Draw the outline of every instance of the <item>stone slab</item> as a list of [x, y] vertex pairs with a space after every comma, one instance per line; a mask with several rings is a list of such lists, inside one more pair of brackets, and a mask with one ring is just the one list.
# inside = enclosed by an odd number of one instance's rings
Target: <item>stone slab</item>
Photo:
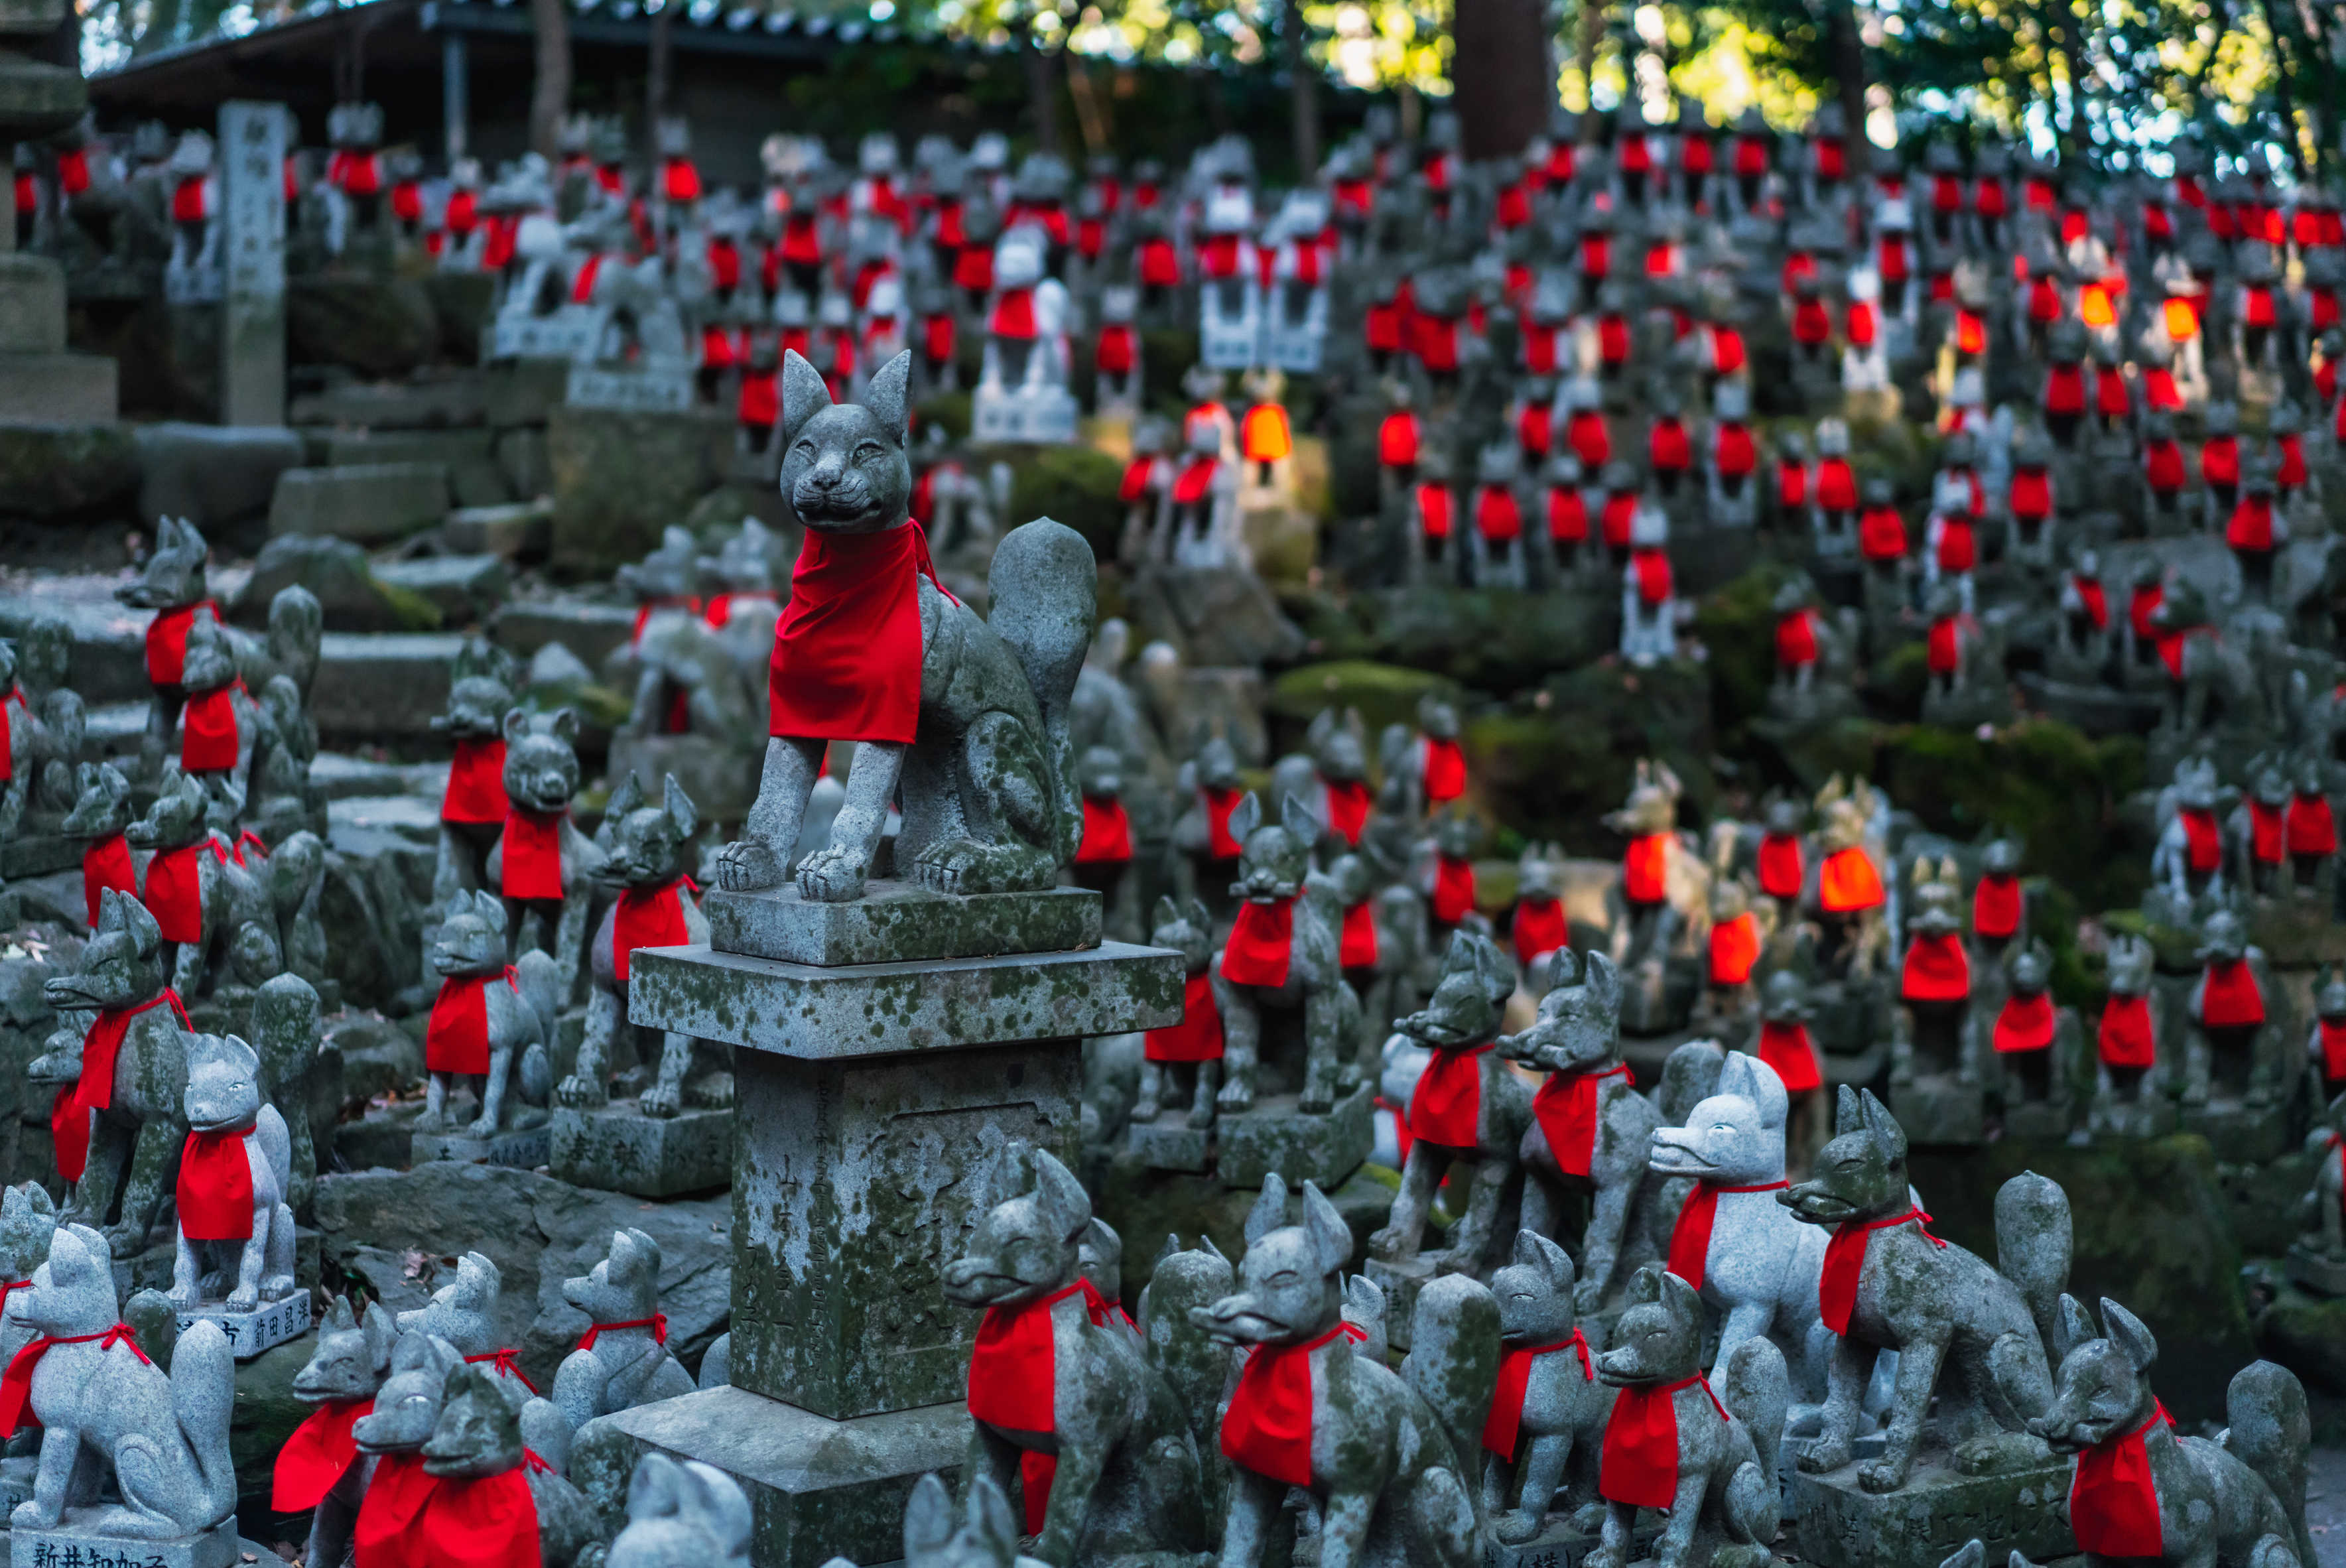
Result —
[[2261, 1164], [2278, 1158], [2291, 1148], [2286, 1111], [2279, 1107], [2251, 1109], [2239, 1102], [2220, 1102], [2202, 1106], [2183, 1106], [2180, 1118], [2183, 1130], [2206, 1137], [2218, 1161], [2234, 1164]]
[[0, 252], [0, 355], [56, 355], [66, 349], [66, 284], [64, 270], [55, 260], [24, 251]]
[[1985, 1544], [1988, 1563], [2002, 1563], [2015, 1550], [2037, 1563], [2076, 1552], [2066, 1510], [2072, 1467], [2066, 1461], [2013, 1472], [1976, 1477], [1959, 1475], [1945, 1465], [1945, 1454], [1926, 1453], [1918, 1459], [1906, 1487], [1889, 1494], [1868, 1493], [1858, 1484], [1858, 1462], [1819, 1476], [1796, 1471], [1790, 1492], [1799, 1557], [1821, 1568], [1926, 1568], [1943, 1562], [1975, 1537]]
[[53, 835], [34, 835], [0, 841], [0, 881], [36, 877], [78, 867], [84, 849], [83, 841]]
[[412, 1134], [410, 1158], [412, 1166], [443, 1160], [463, 1164], [485, 1164], [533, 1169], [550, 1164], [551, 1135], [547, 1125], [526, 1129], [507, 1129], [485, 1139], [464, 1134]]
[[17, 1527], [9, 1532], [10, 1568], [230, 1568], [238, 1562], [240, 1542], [233, 1516], [199, 1535], [163, 1541], [107, 1535], [69, 1528], [74, 1513], [99, 1511], [68, 1511], [65, 1525], [50, 1532]]
[[108, 356], [69, 353], [0, 354], [0, 422], [55, 424], [110, 424], [119, 416], [117, 362]]
[[2346, 1259], [2329, 1257], [2309, 1249], [2300, 1242], [2290, 1247], [2287, 1257], [2287, 1274], [2291, 1283], [2310, 1293], [2333, 1298], [2346, 1296]]
[[1985, 1099], [1980, 1085], [1961, 1084], [1948, 1074], [1934, 1074], [1906, 1082], [1894, 1080], [1891, 1085], [1890, 1108], [1914, 1144], [1947, 1145], [1980, 1144], [1986, 1140]]
[[446, 468], [452, 500], [457, 505], [484, 507], [515, 501], [494, 453], [494, 433], [484, 426], [454, 430], [354, 433], [340, 431], [326, 433], [319, 443], [323, 448], [322, 465], [337, 467], [400, 463], [432, 463]]
[[296, 534], [332, 535], [368, 545], [388, 542], [441, 523], [450, 508], [448, 469], [441, 463], [397, 462], [289, 469], [280, 475], [269, 510], [271, 535]]
[[[1181, 1015], [1184, 976], [1182, 957], [1173, 952], [1107, 942], [1092, 951], [826, 968], [722, 952], [706, 945], [639, 950], [632, 959], [628, 1006], [631, 1022], [765, 1053], [818, 1061], [1104, 1034], [1173, 1025]], [[1367, 1144], [1365, 1107], [1361, 1116], [1363, 1158]]]
[[751, 1504], [750, 1559], [767, 1568], [816, 1568], [836, 1555], [859, 1563], [887, 1563], [902, 1557], [903, 1508], [918, 1478], [933, 1471], [954, 1485], [968, 1441], [971, 1422], [959, 1400], [837, 1422], [730, 1386], [637, 1407], [607, 1418], [644, 1449], [709, 1463], [740, 1481]]
[[630, 639], [635, 612], [627, 606], [554, 600], [506, 603], [495, 616], [491, 633], [495, 642], [525, 660], [547, 644], [560, 642], [591, 669], [599, 669], [609, 654]]
[[[1484, 1568], [1574, 1568], [1602, 1543], [1601, 1532], [1577, 1531], [1566, 1517], [1551, 1514], [1536, 1535], [1519, 1544], [1504, 1543], [1486, 1532], [1482, 1563]], [[1662, 1531], [1658, 1516], [1647, 1511], [1639, 1514], [1631, 1534], [1633, 1563], [1647, 1558]]]
[[1152, 1123], [1133, 1122], [1127, 1127], [1127, 1141], [1136, 1156], [1148, 1168], [1198, 1174], [1213, 1168], [1214, 1129], [1192, 1127], [1188, 1123], [1188, 1106], [1182, 1105], [1164, 1112]]
[[636, 1101], [627, 1099], [597, 1111], [556, 1107], [550, 1120], [552, 1175], [575, 1186], [657, 1198], [723, 1187], [730, 1181], [734, 1136], [731, 1110], [687, 1109], [671, 1117], [643, 1115]]
[[274, 1302], [266, 1302], [250, 1311], [232, 1311], [221, 1303], [202, 1303], [178, 1315], [178, 1329], [182, 1335], [200, 1320], [217, 1323], [229, 1340], [235, 1360], [251, 1360], [269, 1349], [305, 1335], [311, 1326], [311, 1296], [307, 1290], [297, 1290], [289, 1297]]
[[353, 382], [295, 399], [290, 416], [291, 423], [344, 426], [374, 430], [429, 429], [479, 424], [486, 418], [483, 373], [470, 370], [443, 375], [441, 380], [409, 382]]
[[413, 560], [384, 563], [373, 569], [379, 580], [420, 595], [440, 610], [444, 625], [460, 626], [484, 620], [506, 596], [511, 584], [504, 557], [492, 554], [469, 554], [421, 557]]
[[460, 507], [451, 512], [443, 524], [443, 537], [449, 548], [461, 554], [486, 555], [510, 560], [525, 554], [542, 554], [551, 539], [552, 505], [547, 500], [532, 500], [500, 505]]
[[311, 690], [311, 715], [324, 736], [351, 738], [378, 744], [392, 737], [430, 737], [430, 720], [444, 709], [454, 660], [464, 642], [460, 634], [361, 634], [327, 632], [322, 637], [319, 667]]
[[1101, 941], [1101, 898], [1096, 891], [1065, 887], [1043, 891], [954, 896], [936, 893], [901, 881], [871, 881], [863, 898], [844, 903], [802, 900], [796, 886], [753, 892], [709, 891], [703, 899], [714, 948], [720, 952], [825, 967], [1096, 949]]
[[1277, 1169], [1291, 1185], [1309, 1178], [1325, 1191], [1332, 1191], [1367, 1159], [1374, 1145], [1373, 1113], [1374, 1087], [1365, 1083], [1340, 1098], [1324, 1116], [1297, 1111], [1293, 1095], [1262, 1096], [1248, 1113], [1224, 1114], [1219, 1120], [1218, 1176], [1227, 1187], [1259, 1188], [1265, 1176]]

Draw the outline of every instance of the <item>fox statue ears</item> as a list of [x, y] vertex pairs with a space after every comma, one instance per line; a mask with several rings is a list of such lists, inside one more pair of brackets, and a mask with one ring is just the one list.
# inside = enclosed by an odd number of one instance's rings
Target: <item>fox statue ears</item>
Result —
[[1275, 1169], [1265, 1176], [1261, 1194], [1250, 1212], [1242, 1231], [1244, 1239], [1250, 1247], [1287, 1224], [1288, 1195], [1284, 1179]]
[[907, 1505], [904, 1521], [904, 1553], [906, 1562], [931, 1561], [956, 1547], [957, 1541], [972, 1549], [969, 1561], [1008, 1563], [1017, 1557], [1018, 1522], [1004, 1492], [990, 1476], [980, 1476], [969, 1490], [964, 1513], [965, 1528], [959, 1532], [951, 1496], [941, 1479], [932, 1472], [919, 1481]]
[[1515, 979], [1512, 961], [1503, 954], [1490, 939], [1462, 931], [1453, 934], [1443, 965], [1443, 975], [1454, 972], [1471, 975], [1478, 982], [1486, 999], [1494, 1006], [1504, 1003], [1515, 988]]
[[459, 1259], [453, 1305], [468, 1310], [485, 1311], [495, 1305], [501, 1290], [501, 1275], [495, 1263], [483, 1253], [470, 1250]]
[[1290, 793], [1283, 797], [1281, 810], [1281, 826], [1300, 842], [1306, 845], [1316, 844], [1325, 830], [1317, 816], [1295, 794]]
[[1892, 1162], [1902, 1162], [1907, 1153], [1907, 1140], [1902, 1127], [1884, 1105], [1869, 1091], [1844, 1084], [1840, 1087], [1836, 1110], [1835, 1136], [1843, 1136], [1862, 1133]]
[[[782, 437], [785, 448], [796, 440], [806, 423], [818, 413], [835, 406], [821, 374], [794, 349], [784, 351], [781, 379], [783, 412]], [[911, 357], [909, 350], [901, 352], [873, 375], [866, 392], [865, 410], [901, 451], [909, 446], [908, 388]]]
[[[502, 722], [502, 736], [510, 746], [529, 738], [531, 728], [529, 715], [518, 707], [506, 710]], [[556, 711], [550, 725], [551, 735], [566, 745], [575, 746], [579, 735], [579, 724], [575, 711], [566, 707]]]
[[[712, 1566], [747, 1561], [752, 1521], [749, 1502], [740, 1487], [712, 1467], [695, 1460], [679, 1462], [656, 1452], [647, 1453], [629, 1481], [627, 1513], [630, 1523], [674, 1519], [699, 1530], [719, 1551]], [[915, 1502], [924, 1494], [916, 1490]]]
[[151, 912], [137, 899], [118, 890], [108, 889], [102, 891], [97, 934], [118, 930], [130, 939], [134, 951], [140, 959], [153, 959], [158, 952], [161, 942], [159, 927]]
[[1533, 1230], [1519, 1230], [1512, 1258], [1513, 1265], [1531, 1268], [1543, 1277], [1554, 1290], [1566, 1295], [1574, 1288], [1576, 1270], [1568, 1252], [1554, 1241]]
[[1232, 809], [1227, 820], [1228, 830], [1230, 836], [1242, 846], [1262, 822], [1262, 809], [1260, 799], [1253, 791], [1248, 791]]
[[1788, 1095], [1780, 1075], [1766, 1062], [1739, 1051], [1729, 1051], [1723, 1059], [1714, 1094], [1742, 1098], [1750, 1102], [1759, 1111], [1762, 1128], [1783, 1129], [1788, 1117]]

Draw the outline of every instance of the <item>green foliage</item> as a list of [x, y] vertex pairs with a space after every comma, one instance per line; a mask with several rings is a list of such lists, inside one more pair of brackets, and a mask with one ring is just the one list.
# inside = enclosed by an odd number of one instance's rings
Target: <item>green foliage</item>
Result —
[[1355, 708], [1361, 713], [1373, 748], [1375, 736], [1388, 724], [1414, 722], [1417, 705], [1425, 695], [1436, 693], [1454, 700], [1458, 694], [1453, 684], [1430, 672], [1362, 660], [1341, 660], [1304, 666], [1285, 672], [1272, 683], [1268, 708], [1271, 715], [1301, 729], [1324, 708]]
[[1123, 469], [1115, 458], [1086, 446], [1036, 447], [1015, 463], [1008, 525], [1047, 515], [1083, 535], [1098, 558], [1113, 558], [1123, 524], [1123, 508], [1117, 494]]

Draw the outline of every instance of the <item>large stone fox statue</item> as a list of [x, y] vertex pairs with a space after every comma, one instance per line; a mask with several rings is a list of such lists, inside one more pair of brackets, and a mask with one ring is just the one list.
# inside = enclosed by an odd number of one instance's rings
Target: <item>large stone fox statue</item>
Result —
[[902, 353], [872, 377], [867, 405], [833, 404], [819, 372], [792, 351], [783, 366], [782, 493], [808, 531], [778, 630], [770, 676], [771, 728], [760, 789], [742, 838], [719, 853], [716, 880], [724, 890], [747, 891], [780, 885], [829, 741], [859, 742], [829, 844], [809, 855], [794, 871], [801, 897], [840, 902], [861, 897], [890, 805], [901, 790], [903, 823], [895, 847], [897, 874], [944, 893], [1046, 890], [1080, 840], [1081, 812], [1067, 708], [1096, 622], [1096, 565], [1082, 536], [1046, 518], [1011, 531], [994, 553], [990, 575], [990, 622], [940, 587], [907, 506], [911, 487], [905, 391], [911, 356]]

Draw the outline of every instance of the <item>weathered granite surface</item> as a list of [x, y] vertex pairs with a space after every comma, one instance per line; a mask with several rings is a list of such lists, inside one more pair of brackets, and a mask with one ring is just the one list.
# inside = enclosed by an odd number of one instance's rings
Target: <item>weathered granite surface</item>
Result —
[[904, 962], [1096, 948], [1101, 941], [1101, 899], [1096, 892], [1072, 887], [1035, 892], [946, 896], [903, 881], [873, 881], [861, 900], [837, 903], [803, 900], [796, 887], [750, 892], [709, 891], [703, 904], [711, 926], [711, 946], [720, 952], [827, 967], [889, 962]]

